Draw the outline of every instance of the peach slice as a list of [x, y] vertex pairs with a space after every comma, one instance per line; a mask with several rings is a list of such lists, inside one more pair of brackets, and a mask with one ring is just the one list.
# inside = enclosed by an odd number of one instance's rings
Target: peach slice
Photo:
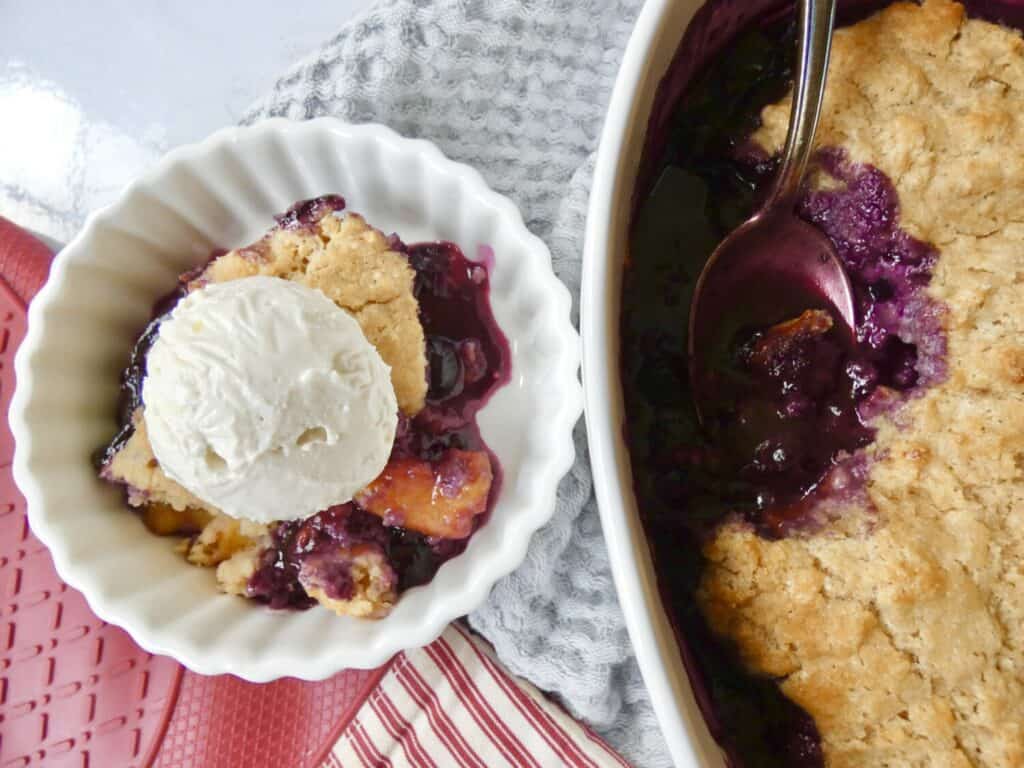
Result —
[[432, 537], [448, 539], [463, 539], [472, 532], [473, 519], [486, 509], [493, 477], [490, 459], [486, 452], [450, 449], [437, 462], [431, 462], [414, 458], [397, 458], [390, 461], [380, 476], [368, 487], [356, 495], [355, 500], [363, 509], [382, 518], [386, 524], [400, 526]]

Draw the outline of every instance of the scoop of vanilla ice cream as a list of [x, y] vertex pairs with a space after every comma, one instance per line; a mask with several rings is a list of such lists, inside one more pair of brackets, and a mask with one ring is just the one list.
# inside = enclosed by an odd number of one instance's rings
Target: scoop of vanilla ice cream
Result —
[[397, 403], [388, 368], [352, 317], [318, 290], [279, 278], [258, 276], [209, 285], [186, 296], [163, 322], [147, 359], [147, 374], [143, 384], [144, 417], [154, 454], [163, 472], [209, 504], [234, 517], [263, 522], [304, 518], [335, 504], [347, 502], [381, 473], [389, 457], [397, 428]]

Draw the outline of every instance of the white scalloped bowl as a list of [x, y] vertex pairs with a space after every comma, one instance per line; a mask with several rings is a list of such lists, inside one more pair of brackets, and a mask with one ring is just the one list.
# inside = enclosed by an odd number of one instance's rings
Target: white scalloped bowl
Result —
[[[203, 142], [174, 150], [110, 206], [91, 216], [81, 233], [55, 259], [50, 278], [29, 309], [29, 332], [16, 357], [17, 389], [9, 416], [16, 440], [14, 476], [27, 501], [31, 528], [51, 550], [60, 577], [83, 593], [97, 616], [126, 629], [145, 650], [171, 656], [202, 674], [232, 673], [254, 682], [286, 676], [319, 680], [347, 667], [374, 668], [400, 650], [428, 644], [454, 619], [478, 607], [494, 583], [523, 561], [532, 534], [553, 514], [557, 484], [575, 459], [571, 432], [582, 411], [577, 335], [570, 322], [571, 295], [553, 273], [548, 248], [527, 230], [513, 203], [489, 189], [476, 171], [446, 159], [432, 143], [400, 137], [388, 128], [322, 119], [301, 123], [273, 119], [251, 127], [222, 130]], [[258, 238], [293, 201], [331, 192], [343, 194], [349, 207], [386, 232], [396, 231], [408, 242], [437, 239], [456, 241], [471, 258], [483, 244], [494, 248], [491, 306], [510, 343], [512, 378], [478, 414], [482, 435], [501, 461], [505, 480], [490, 519], [472, 538], [465, 552], [444, 565], [429, 584], [406, 591], [389, 617], [376, 621], [341, 618], [319, 607], [305, 612], [279, 612], [218, 592], [211, 570], [188, 566], [167, 539], [155, 537], [125, 508], [120, 492], [96, 479], [89, 455], [113, 435], [120, 372], [156, 298], [173, 288], [177, 274], [204, 261], [213, 247], [237, 247]]]

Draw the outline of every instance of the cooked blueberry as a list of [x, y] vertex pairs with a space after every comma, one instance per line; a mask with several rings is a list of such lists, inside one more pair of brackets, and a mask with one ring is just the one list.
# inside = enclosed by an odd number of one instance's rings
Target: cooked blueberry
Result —
[[463, 364], [459, 349], [455, 342], [443, 337], [432, 336], [427, 339], [427, 356], [429, 372], [429, 382], [427, 398], [434, 403], [456, 397], [462, 393], [465, 381]]

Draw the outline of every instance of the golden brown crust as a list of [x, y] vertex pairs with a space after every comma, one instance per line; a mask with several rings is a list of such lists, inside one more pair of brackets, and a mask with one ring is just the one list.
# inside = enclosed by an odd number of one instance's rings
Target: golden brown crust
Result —
[[[1024, 345], [1020, 341], [1024, 320], [1024, 136], [1024, 45], [1018, 33], [966, 18], [962, 7], [948, 0], [928, 0], [920, 6], [900, 2], [862, 23], [837, 33], [819, 142], [845, 148], [854, 161], [872, 163], [889, 176], [900, 195], [902, 227], [939, 247], [941, 254], [929, 292], [948, 307], [949, 378], [904, 406], [899, 425], [882, 423], [874, 447], [867, 491], [878, 515], [870, 530], [831, 530], [803, 538], [766, 542], [740, 526], [725, 526], [706, 547], [707, 566], [700, 599], [712, 627], [734, 640], [750, 669], [782, 678], [781, 689], [816, 719], [828, 766], [977, 766], [1005, 768], [1024, 767]], [[767, 107], [757, 139], [772, 152], [782, 144], [789, 104]]]
[[190, 541], [186, 553], [186, 558], [191, 564], [208, 567], [221, 564], [241, 551], [266, 546], [269, 541], [269, 530], [267, 525], [246, 520], [241, 520], [218, 514], [207, 524], [199, 534]]

